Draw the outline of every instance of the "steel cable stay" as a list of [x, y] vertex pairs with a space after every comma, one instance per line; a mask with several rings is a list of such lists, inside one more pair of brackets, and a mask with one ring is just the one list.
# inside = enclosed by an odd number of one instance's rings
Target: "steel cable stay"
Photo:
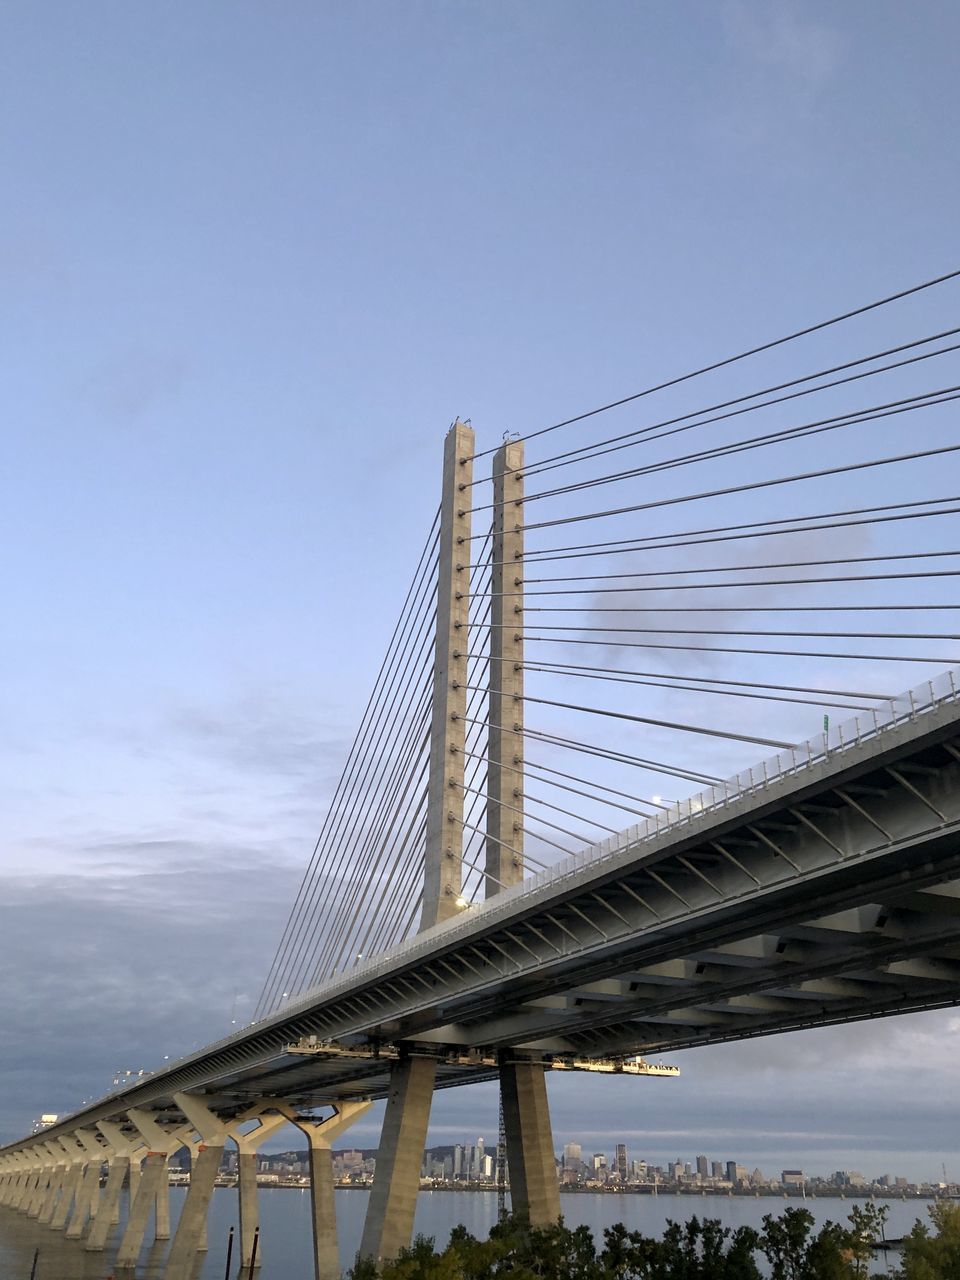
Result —
[[[512, 853], [518, 852], [512, 846], [490, 834], [480, 827], [472, 827], [479, 835]], [[533, 864], [540, 870], [549, 870], [549, 864], [544, 863], [524, 849], [523, 858], [525, 863], [529, 862]], [[552, 844], [547, 838], [537, 833], [530, 833], [522, 828], [523, 834], [529, 834], [545, 843]], [[553, 845], [565, 853], [572, 852], [561, 846]], [[468, 827], [466, 821], [463, 827]]]
[[395, 853], [389, 867], [376, 877], [364, 882], [364, 894], [356, 902], [356, 914], [349, 920], [349, 927], [336, 950], [318, 967], [314, 980], [315, 984], [347, 970], [358, 960], [376, 950], [376, 944], [372, 944], [366, 939], [371, 927], [379, 921], [389, 921], [392, 917], [377, 915], [377, 905], [391, 886], [396, 886], [397, 900], [401, 906], [405, 900], [400, 889], [407, 866], [418, 862], [419, 834], [424, 828], [426, 799], [424, 795], [413, 796], [414, 802], [403, 822], [397, 822], [386, 836], [394, 841]]
[[738, 733], [731, 731], [636, 715], [624, 712], [569, 703], [524, 694], [518, 696], [525, 702], [565, 710], [602, 716], [636, 724], [643, 724], [653, 727], [725, 739], [781, 749], [786, 749], [795, 744], [783, 741]]
[[[420, 862], [420, 833], [425, 831], [427, 799], [425, 785], [417, 788], [416, 805], [408, 816], [387, 875], [381, 879], [378, 896], [373, 896], [368, 885], [363, 899], [358, 905], [356, 918], [351, 923], [352, 930], [331, 962], [328, 976], [351, 967], [354, 962], [377, 950], [380, 944], [370, 935], [379, 922], [390, 918], [381, 908], [393, 891], [401, 908], [407, 899], [404, 878], [404, 867], [415, 866]], [[425, 783], [427, 773], [424, 769], [418, 782]], [[360, 927], [358, 932], [355, 927], [358, 922]]]
[[639, 642], [609, 639], [603, 640], [593, 640], [570, 636], [538, 636], [524, 633], [523, 638], [525, 642], [534, 642], [625, 649], [629, 648], [675, 650], [710, 653], [730, 653], [754, 655], [816, 658], [831, 658], [868, 661], [912, 662], [934, 664], [948, 667], [956, 664], [956, 658], [939, 656], [891, 654], [873, 654], [776, 649], [764, 649], [753, 647], [738, 647], [702, 645], [692, 645], [658, 642]]
[[[340, 803], [330, 808], [305, 880], [313, 881], [298, 897], [288, 927], [289, 943], [285, 950], [283, 964], [289, 967], [292, 956], [294, 969], [302, 946], [301, 937], [318, 890], [318, 871], [323, 866], [331, 870], [330, 861], [363, 800], [365, 784], [369, 783], [371, 763], [379, 757], [384, 763], [388, 758], [381, 754], [383, 740], [398, 726], [404, 697], [408, 694], [418, 666], [425, 675], [427, 652], [425, 643], [432, 621], [430, 612], [422, 614], [418, 629], [410, 632], [398, 654], [397, 664], [386, 689], [386, 697], [374, 705], [377, 721], [370, 733], [365, 733], [356, 752], [359, 772], [355, 771], [341, 791]], [[432, 595], [427, 600], [427, 607], [432, 609]]]
[[316, 924], [316, 906], [325, 881], [341, 877], [357, 813], [363, 811], [374, 788], [389, 785], [391, 758], [383, 745], [399, 732], [414, 687], [425, 685], [429, 678], [430, 633], [436, 612], [424, 616], [408, 647], [403, 667], [398, 667], [397, 679], [392, 687], [390, 701], [380, 708], [379, 721], [360, 758], [358, 771], [348, 794], [349, 798], [339, 811], [329, 814], [322, 842], [307, 872], [311, 881], [308, 893], [296, 904], [299, 917], [286, 954], [286, 967], [293, 972], [300, 970], [304, 948], [310, 945], [310, 932]]
[[[594, 780], [587, 780], [554, 768], [524, 760], [524, 766], [520, 771], [523, 775], [542, 785], [587, 799], [594, 803], [639, 817], [646, 818], [650, 816], [649, 810], [666, 811], [668, 806], [598, 783]], [[556, 782], [554, 777], [541, 777], [543, 773], [566, 779], [565, 783]], [[599, 792], [619, 797], [618, 801], [609, 799]], [[582, 784], [580, 788], [570, 786], [569, 782], [578, 782]], [[632, 805], [646, 805], [648, 810], [636, 808]], [[583, 785], [593, 788], [593, 792], [582, 790]], [[633, 803], [627, 806], [621, 802], [626, 799]], [[529, 769], [536, 769], [538, 773], [530, 773]]]
[[[363, 944], [360, 949], [363, 954], [376, 953], [377, 948], [381, 945], [381, 938], [383, 931], [374, 936], [372, 940], [363, 940]], [[422, 845], [418, 848], [415, 844], [409, 865], [416, 863], [422, 866]], [[378, 915], [377, 907], [381, 905], [389, 890], [392, 880], [388, 880], [386, 886], [382, 889], [379, 903], [374, 906], [373, 911], [374, 918]], [[406, 888], [397, 897], [398, 909], [402, 911], [406, 900]], [[353, 948], [347, 943], [341, 958], [340, 963], [347, 959]], [[424, 758], [424, 767], [420, 782], [425, 782], [428, 761]], [[398, 859], [403, 857], [403, 846], [397, 854]], [[404, 885], [409, 886], [411, 882], [409, 874]], [[426, 793], [424, 789], [422, 801], [425, 805]]]
[[[293, 961], [294, 968], [304, 976], [309, 970], [309, 962], [303, 958], [303, 946], [310, 946], [310, 955], [315, 955], [319, 939], [316, 901], [326, 881], [339, 879], [344, 875], [359, 813], [369, 808], [371, 794], [376, 790], [388, 794], [402, 768], [404, 747], [416, 730], [416, 720], [429, 697], [431, 675], [432, 627], [436, 612], [423, 623], [417, 638], [416, 663], [413, 669], [421, 672], [415, 681], [412, 671], [400, 695], [395, 701], [392, 714], [387, 715], [381, 725], [381, 731], [373, 742], [350, 812], [345, 814], [323, 864], [317, 867], [313, 895], [314, 906], [311, 913], [304, 912], [301, 930], [305, 934], [304, 941]], [[398, 734], [402, 734], [399, 748], [390, 753], [383, 746]], [[406, 714], [407, 726], [405, 731], [401, 728]], [[417, 687], [420, 693], [412, 694], [411, 690]], [[409, 708], [414, 707], [411, 721]]]
[[[531, 775], [538, 781], [562, 790], [579, 794], [603, 804], [646, 818], [650, 815], [642, 810], [634, 809], [597, 795], [579, 791], [567, 785], [555, 782], [552, 778], [540, 778], [538, 774], [547, 773], [573, 781], [582, 781], [576, 776], [538, 762], [525, 761], [527, 768], [537, 769], [537, 774]], [[629, 799], [634, 803], [644, 805], [655, 811], [667, 811], [669, 807], [657, 801], [645, 799], [599, 783], [594, 780], [587, 784], [593, 788], [594, 793], [601, 792]]]
[[522, 525], [523, 532], [606, 518], [720, 497], [731, 496], [747, 492], [881, 467], [957, 453], [960, 449], [960, 443], [876, 459], [862, 460], [854, 463], [730, 486], [598, 511], [572, 515]]
[[[860, 425], [953, 402], [960, 399], [960, 383], [929, 393], [778, 430], [646, 464], [616, 473], [576, 481], [550, 489], [527, 494], [522, 505], [526, 506], [535, 501], [557, 497], [731, 456], [761, 448], [788, 443], [848, 427]], [[469, 513], [495, 509], [499, 504], [495, 501], [470, 508]], [[653, 435], [647, 443], [666, 437]]]
[[[560, 631], [576, 631], [581, 633], [691, 635], [744, 637], [749, 636], [815, 638], [838, 638], [864, 640], [881, 639], [916, 640], [960, 640], [960, 634], [947, 633], [893, 632], [864, 632], [766, 629], [729, 629], [699, 628], [687, 626], [667, 627], [634, 627], [573, 625], [545, 627], [541, 630]], [[643, 609], [625, 609], [600, 609], [595, 612], [634, 613], [644, 613]], [[559, 609], [533, 610], [551, 613], [578, 611]]]
[[[321, 934], [317, 927], [319, 922], [316, 907], [316, 900], [321, 882], [329, 878], [331, 874], [343, 875], [348, 847], [347, 841], [352, 832], [358, 806], [368, 804], [372, 789], [371, 782], [382, 790], [394, 784], [392, 776], [383, 774], [382, 768], [379, 773], [365, 779], [368, 784], [364, 790], [357, 790], [353, 810], [344, 816], [339, 847], [334, 847], [322, 868], [315, 863], [312, 868], [314, 883], [314, 893], [306, 898], [306, 910], [300, 905], [301, 920], [299, 930], [294, 932], [294, 948], [298, 934], [305, 939], [312, 933], [314, 943], [309, 952], [310, 959], [305, 960], [303, 942], [297, 950], [288, 947], [288, 962], [298, 975], [306, 975], [315, 960], [317, 946], [326, 935], [327, 942], [343, 928], [343, 920], [331, 919]], [[432, 665], [432, 634], [423, 631], [423, 669], [428, 682]], [[395, 715], [392, 720], [382, 724], [382, 732], [374, 746], [379, 747], [399, 726]], [[430, 581], [431, 596], [436, 594], [435, 581]], [[360, 854], [361, 864], [366, 865], [363, 848]], [[373, 837], [368, 830], [367, 843]]]
[[[741, 581], [649, 584], [639, 586], [552, 590], [525, 590], [524, 595], [530, 597], [613, 594], [657, 593], [694, 590], [739, 589], [759, 587], [790, 585], [821, 585], [831, 583], [920, 580], [960, 576], [960, 569], [929, 570], [896, 571], [888, 573], [772, 579], [746, 579]], [[737, 566], [729, 566], [724, 572], [737, 572]], [[517, 595], [517, 592], [505, 592], [505, 596]], [[523, 612], [535, 611], [536, 607], [532, 606]]]
[[[864, 699], [886, 702], [892, 701], [896, 695], [885, 693], [875, 693], [866, 691], [790, 685], [766, 682], [737, 680], [718, 676], [700, 676], [658, 671], [622, 671], [618, 668], [611, 668], [599, 666], [578, 666], [568, 663], [551, 663], [539, 661], [535, 664], [522, 664], [527, 667], [550, 674], [562, 674], [567, 671], [596, 673], [693, 682], [697, 685], [706, 683], [740, 686], [750, 689], [773, 689], [780, 691]], [[696, 686], [689, 691], [697, 692]]]
[[[557, 769], [525, 760], [520, 771], [523, 775], [540, 784], [571, 794], [575, 794], [601, 805], [644, 818], [650, 816], [647, 811], [633, 807], [633, 805], [644, 805], [653, 810], [666, 810], [667, 806], [601, 784], [593, 780], [587, 780]], [[541, 777], [542, 772], [566, 779], [566, 783], [556, 782], [553, 777]], [[598, 792], [603, 792], [620, 797], [619, 800], [610, 800]], [[580, 788], [569, 786], [570, 781], [582, 783]], [[582, 790], [582, 786], [589, 786], [593, 788], [592, 792]], [[632, 801], [631, 805], [622, 804], [623, 799]], [[529, 769], [536, 769], [538, 773], [530, 773]]]
[[328, 971], [341, 951], [349, 945], [349, 935], [368, 896], [374, 889], [376, 874], [387, 870], [377, 865], [378, 854], [388, 845], [397, 828], [405, 824], [410, 806], [416, 803], [425, 774], [430, 731], [431, 698], [427, 689], [421, 705], [421, 713], [410, 734], [389, 788], [384, 793], [373, 826], [367, 825], [358, 841], [359, 847], [339, 878], [346, 884], [357, 887], [357, 892], [340, 892], [336, 898], [337, 906], [333, 915], [327, 915], [324, 934], [317, 929], [321, 919], [314, 918], [314, 946], [304, 962], [304, 972]]
[[[960, 343], [848, 377], [807, 388], [797, 393], [768, 400], [710, 418], [703, 417], [759, 397], [866, 363], [960, 333], [960, 328], [954, 328], [883, 351], [750, 393], [656, 422], [613, 437], [539, 460], [524, 468], [524, 477], [528, 478], [568, 465], [572, 465], [648, 443], [653, 432], [663, 432], [651, 438], [657, 439], [766, 408], [899, 368], [960, 349]], [[683, 423], [676, 432], [662, 430]], [[694, 418], [703, 420], [690, 422]]]
[[278, 981], [282, 976], [277, 972], [286, 962], [287, 953], [297, 927], [297, 920], [305, 894], [309, 887], [325, 834], [352, 784], [357, 760], [364, 747], [372, 727], [379, 718], [383, 703], [389, 698], [395, 660], [402, 651], [413, 611], [422, 608], [422, 596], [436, 593], [429, 570], [430, 563], [436, 552], [439, 538], [439, 510], [434, 518], [376, 680], [336, 788], [289, 918], [277, 949], [257, 1005], [255, 1016], [259, 1018], [276, 997], [279, 990]]
[[[355, 861], [352, 874], [363, 883], [373, 869], [377, 848], [389, 843], [387, 835], [377, 835], [372, 847], [369, 842], [360, 852], [359, 856]], [[429, 749], [429, 735], [430, 705], [432, 701], [432, 671], [428, 676], [425, 703], [425, 737], [421, 749], [422, 764], [419, 782], [425, 784]], [[328, 954], [323, 956], [319, 962], [319, 968], [328, 968], [332, 961]], [[328, 950], [334, 952], [341, 944], [339, 936]], [[342, 944], [349, 949], [349, 943]], [[486, 613], [490, 613], [488, 603]]]
[[696, 771], [600, 747], [546, 732], [525, 727], [519, 730], [510, 726], [502, 726], [506, 731], [522, 737], [532, 737], [542, 741], [610, 759], [620, 763], [624, 763], [703, 785], [709, 785], [721, 781], [721, 779]]
[[[618, 834], [618, 830], [597, 822], [589, 817], [561, 807], [524, 791], [524, 803], [535, 803], [551, 810], [590, 824], [595, 826], [609, 834]], [[514, 813], [524, 814], [526, 810], [501, 799], [487, 797], [488, 800]], [[558, 825], [550, 823], [545, 819], [537, 818], [536, 820], [543, 822], [564, 834], [579, 839], [574, 833]], [[463, 785], [461, 789], [467, 792], [473, 791], [473, 788]], [[592, 842], [585, 839], [586, 844]], [[479, 795], [485, 793], [475, 792]]]
[[[732, 365], [881, 308], [895, 302], [956, 279], [960, 274], [960, 269], [930, 279], [872, 302], [857, 307], [730, 356], [645, 388], [640, 391], [519, 436], [520, 441], [529, 441], [567, 426], [583, 421], [710, 373]], [[489, 449], [473, 454], [474, 460], [492, 454], [496, 449]]]
[[[592, 842], [589, 838], [580, 836], [559, 825], [548, 820], [534, 815], [527, 814], [526, 817], [532, 817], [552, 829], [588, 844]], [[525, 814], [524, 810], [501, 799], [485, 797], [487, 803], [493, 803], [513, 813]], [[562, 810], [558, 810], [583, 821], [589, 822], [591, 819]], [[472, 792], [473, 789], [464, 785], [460, 788], [466, 792]], [[524, 801], [536, 799], [525, 793]], [[477, 795], [483, 794], [481, 792], [473, 792]], [[608, 832], [613, 829], [605, 828]], [[553, 808], [557, 806], [547, 806]]]
[[946, 558], [960, 556], [960, 550], [928, 550], [860, 556], [837, 557], [822, 559], [760, 562], [762, 563], [710, 566], [699, 566], [694, 569], [670, 569], [607, 573], [587, 575], [564, 575], [535, 578], [524, 577], [516, 583], [522, 585], [567, 582], [590, 582], [617, 579], [635, 579], [639, 578], [689, 576], [706, 573], [741, 572], [779, 568], [793, 568], [841, 565], [922, 559]]
[[602, 674], [598, 672], [550, 669], [526, 664], [524, 669], [550, 675], [560, 675], [569, 677], [650, 688], [659, 688], [682, 692], [819, 707], [829, 706], [835, 709], [843, 709], [855, 711], [870, 711], [869, 706], [841, 701], [835, 698], [809, 698], [778, 694], [753, 692], [742, 689], [717, 689], [705, 686], [696, 687], [662, 681], [639, 680], [623, 675]]
[[[761, 521], [681, 532], [573, 545], [568, 547], [532, 549], [526, 551], [520, 564], [637, 553], [785, 535], [952, 515], [960, 513], [960, 506], [928, 511], [912, 511], [906, 509], [938, 503], [960, 502], [960, 496], [893, 504], [806, 516], [794, 516], [784, 519]], [[896, 514], [878, 514], [863, 520], [842, 520], [829, 518], [870, 512], [891, 512]], [[818, 524], [798, 524], [794, 527], [782, 528], [799, 521], [826, 521]]]
[[325, 967], [331, 954], [340, 947], [347, 926], [347, 896], [340, 887], [357, 879], [358, 869], [368, 867], [379, 842], [401, 818], [415, 785], [417, 761], [422, 758], [429, 731], [429, 699], [424, 697], [419, 723], [415, 722], [396, 755], [396, 766], [381, 788], [382, 801], [371, 823], [363, 814], [353, 831], [356, 853], [336, 874], [324, 873], [322, 877], [326, 893], [307, 922], [311, 933], [310, 943], [298, 961], [297, 979], [306, 981], [311, 973]]
[[[360, 773], [352, 776], [341, 792], [340, 803], [328, 812], [318, 845], [305, 876], [307, 883], [298, 898], [288, 926], [287, 943], [278, 959], [277, 979], [282, 980], [284, 969], [288, 967], [299, 949], [299, 937], [309, 916], [309, 911], [316, 893], [316, 881], [320, 868], [329, 862], [331, 841], [335, 851], [339, 828], [348, 825], [362, 798], [363, 771], [369, 768], [369, 759], [360, 761]], [[381, 723], [385, 732], [387, 726], [394, 724], [394, 718], [388, 715]], [[373, 745], [377, 744], [377, 738], [373, 738]]]

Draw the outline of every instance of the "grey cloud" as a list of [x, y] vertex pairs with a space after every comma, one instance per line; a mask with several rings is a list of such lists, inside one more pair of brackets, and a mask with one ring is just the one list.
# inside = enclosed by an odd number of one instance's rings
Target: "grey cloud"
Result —
[[132, 842], [124, 851], [139, 862], [142, 873], [133, 875], [127, 862], [121, 875], [37, 877], [6, 877], [2, 882], [0, 921], [6, 954], [2, 1006], [4, 1033], [0, 1046], [0, 1065], [7, 1085], [0, 1109], [0, 1129], [7, 1139], [20, 1135], [40, 1110], [69, 1111], [83, 1099], [105, 1093], [116, 1068], [151, 1066], [219, 1036], [228, 1029], [233, 1008], [239, 1017], [249, 1016], [295, 891], [298, 876], [287, 866], [277, 868], [270, 852], [180, 845], [168, 860], [152, 844], [139, 849]]

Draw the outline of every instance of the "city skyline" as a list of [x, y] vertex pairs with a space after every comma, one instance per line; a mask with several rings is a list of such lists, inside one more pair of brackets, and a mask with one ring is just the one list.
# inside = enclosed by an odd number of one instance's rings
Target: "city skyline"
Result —
[[[896, 1194], [949, 1188], [954, 1193], [960, 1184], [942, 1177], [942, 1170], [920, 1179], [911, 1179], [899, 1171], [861, 1171], [850, 1166], [827, 1171], [799, 1169], [780, 1161], [775, 1168], [761, 1169], [734, 1158], [716, 1159], [704, 1153], [658, 1164], [639, 1155], [631, 1155], [626, 1143], [619, 1143], [613, 1153], [593, 1151], [572, 1140], [554, 1155], [561, 1187], [573, 1188], [609, 1185], [621, 1180], [626, 1186], [691, 1191], [703, 1188], [748, 1194], [756, 1190], [766, 1191], [829, 1190], [854, 1194], [878, 1191]], [[451, 1182], [495, 1184], [497, 1147], [481, 1135], [474, 1140], [451, 1144], [434, 1144], [424, 1149], [421, 1177]], [[377, 1149], [346, 1145], [332, 1148], [335, 1173], [343, 1177], [351, 1171], [372, 1176]], [[261, 1153], [261, 1169], [284, 1165], [308, 1167], [305, 1150], [285, 1148], [281, 1151]], [[621, 1177], [619, 1159], [622, 1151], [627, 1177]]]

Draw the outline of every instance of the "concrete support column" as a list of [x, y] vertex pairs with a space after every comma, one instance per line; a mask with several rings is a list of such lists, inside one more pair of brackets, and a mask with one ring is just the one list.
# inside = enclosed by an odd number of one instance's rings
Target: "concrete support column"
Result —
[[125, 1230], [116, 1256], [116, 1265], [118, 1269], [135, 1267], [155, 1200], [156, 1189], [162, 1179], [167, 1179], [167, 1151], [149, 1151], [143, 1163], [139, 1187], [131, 1208]]
[[[259, 1226], [259, 1210], [257, 1176], [257, 1152], [263, 1142], [291, 1119], [292, 1111], [284, 1104], [263, 1100], [247, 1111], [229, 1129], [230, 1136], [236, 1144], [238, 1153], [238, 1201], [241, 1268], [249, 1268], [253, 1257], [253, 1241]], [[245, 1131], [241, 1127], [253, 1120], [257, 1120], [257, 1128]], [[259, 1244], [256, 1260], [257, 1267], [262, 1263], [262, 1242]]]
[[101, 1168], [107, 1153], [92, 1131], [79, 1130], [77, 1136], [86, 1156], [86, 1164], [76, 1195], [74, 1207], [66, 1233], [67, 1239], [79, 1239], [85, 1230], [88, 1219], [95, 1217], [99, 1202]]
[[545, 1079], [545, 1069], [542, 1063], [515, 1059], [512, 1055], [501, 1055], [500, 1074], [512, 1208], [514, 1213], [527, 1216], [532, 1226], [540, 1227], [554, 1224], [560, 1217], [559, 1191]]
[[206, 1228], [209, 1206], [229, 1131], [222, 1120], [208, 1108], [199, 1096], [175, 1092], [174, 1101], [202, 1141], [193, 1160], [190, 1185], [182, 1210], [166, 1266], [166, 1280], [189, 1280], [194, 1267], [198, 1251], [206, 1246]]
[[150, 1194], [153, 1202], [145, 1207], [146, 1220], [154, 1212], [154, 1240], [165, 1240], [169, 1238], [170, 1232], [169, 1199], [169, 1157], [181, 1145], [193, 1152], [193, 1145], [190, 1140], [195, 1127], [191, 1122], [164, 1129], [156, 1121], [154, 1117], [138, 1108], [129, 1108], [128, 1116], [152, 1151], [165, 1153], [164, 1178], [152, 1180], [149, 1192], [136, 1185], [135, 1162], [130, 1164], [130, 1199], [133, 1204], [141, 1195]]
[[411, 1054], [396, 1062], [393, 1067], [373, 1185], [369, 1200], [360, 1253], [379, 1262], [394, 1258], [401, 1249], [410, 1245], [436, 1072], [436, 1058]]
[[140, 1160], [147, 1149], [139, 1135], [125, 1132], [122, 1123], [115, 1120], [97, 1122], [97, 1127], [106, 1145], [104, 1149], [108, 1164], [107, 1185], [103, 1197], [98, 1197], [98, 1206], [91, 1215], [93, 1219], [85, 1248], [95, 1251], [103, 1250], [110, 1237], [112, 1228], [120, 1223], [120, 1203], [124, 1184], [129, 1179], [131, 1187], [130, 1210], [135, 1198], [132, 1170], [135, 1165], [139, 1175]]
[[103, 1251], [109, 1238], [114, 1221], [114, 1212], [119, 1209], [121, 1194], [131, 1163], [129, 1155], [114, 1154], [109, 1159], [107, 1183], [97, 1213], [93, 1220], [84, 1248], [89, 1251]]
[[16, 1209], [20, 1208], [31, 1174], [29, 1157], [21, 1152], [14, 1157], [17, 1163], [17, 1171], [9, 1191], [5, 1202], [7, 1206]]
[[170, 1223], [169, 1165], [168, 1168], [168, 1175], [160, 1184], [156, 1192], [155, 1207], [155, 1240], [160, 1241], [169, 1240], [171, 1228]]
[[48, 1145], [51, 1153], [52, 1164], [47, 1189], [38, 1214], [38, 1223], [49, 1224], [53, 1215], [57, 1199], [62, 1187], [67, 1171], [67, 1167], [62, 1149]]
[[22, 1214], [28, 1215], [36, 1190], [39, 1173], [35, 1158], [31, 1158], [31, 1164], [21, 1189], [19, 1200], [17, 1207]]
[[135, 1158], [130, 1162], [128, 1177], [128, 1214], [132, 1207], [138, 1194], [142, 1170], [142, 1159]]
[[27, 1217], [37, 1219], [43, 1207], [47, 1192], [53, 1173], [53, 1167], [48, 1154], [44, 1160], [41, 1152], [40, 1158], [41, 1162], [38, 1167], [36, 1180], [31, 1191], [27, 1211]]
[[77, 1156], [67, 1164], [61, 1184], [60, 1195], [49, 1224], [52, 1230], [63, 1230], [66, 1225], [68, 1215], [79, 1193], [83, 1172], [83, 1162], [81, 1157]]
[[308, 1138], [311, 1181], [311, 1206], [314, 1265], [314, 1280], [336, 1280], [341, 1274], [335, 1208], [330, 1142], [369, 1110], [372, 1104], [368, 1102], [338, 1102], [333, 1104], [336, 1109], [333, 1115], [319, 1121], [311, 1120], [304, 1117], [294, 1117], [293, 1122]]
[[201, 1146], [193, 1163], [190, 1186], [184, 1203], [168, 1259], [165, 1275], [167, 1280], [190, 1280], [206, 1225], [208, 1210], [224, 1149], [222, 1144]]

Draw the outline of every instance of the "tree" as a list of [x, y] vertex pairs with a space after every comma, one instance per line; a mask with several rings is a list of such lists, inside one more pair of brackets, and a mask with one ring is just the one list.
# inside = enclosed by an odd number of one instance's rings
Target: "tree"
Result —
[[934, 1230], [933, 1235], [926, 1225], [918, 1221], [904, 1242], [902, 1277], [906, 1280], [960, 1280], [960, 1205], [946, 1200], [937, 1200], [928, 1208], [928, 1215]]
[[760, 1245], [770, 1265], [772, 1280], [804, 1280], [808, 1275], [810, 1236], [814, 1223], [813, 1215], [807, 1209], [788, 1207], [778, 1219], [769, 1214], [764, 1216]]
[[889, 1211], [888, 1207], [868, 1203], [862, 1206], [855, 1206], [849, 1215], [850, 1229], [848, 1235], [848, 1246], [853, 1266], [853, 1274], [856, 1280], [866, 1280], [876, 1243], [882, 1236]]

